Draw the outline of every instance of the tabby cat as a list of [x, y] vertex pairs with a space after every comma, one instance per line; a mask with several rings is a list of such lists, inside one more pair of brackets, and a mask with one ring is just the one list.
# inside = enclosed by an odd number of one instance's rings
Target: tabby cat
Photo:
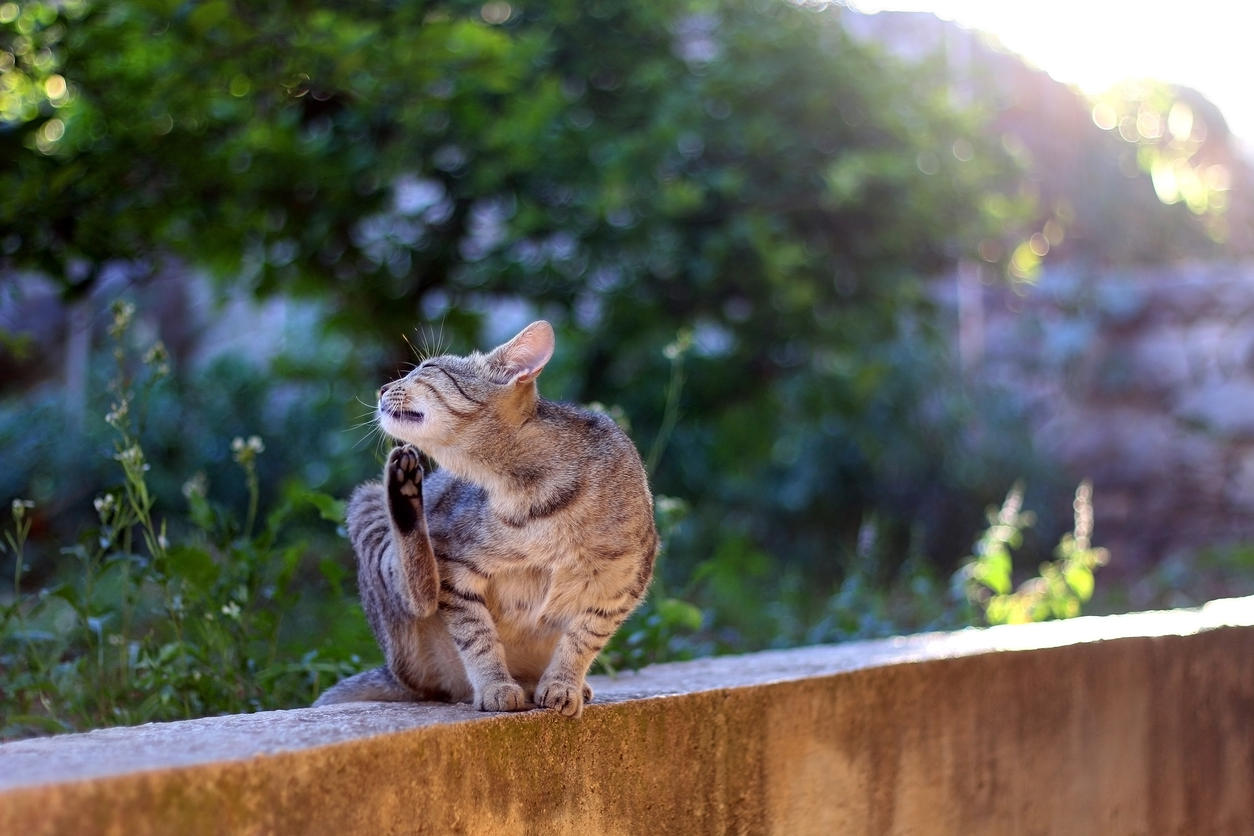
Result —
[[[484, 711], [512, 711], [537, 706], [577, 717], [592, 694], [584, 679], [593, 659], [646, 593], [658, 547], [651, 493], [635, 446], [608, 416], [540, 399], [535, 381], [554, 351], [554, 332], [548, 322], [538, 321], [486, 355], [434, 356], [380, 390], [376, 417], [382, 430], [403, 444], [391, 451], [381, 481], [358, 486], [347, 507], [348, 532], [357, 556], [361, 602], [387, 665], [349, 678], [322, 693], [315, 706], [357, 700], [419, 700], [470, 701]], [[424, 476], [420, 450], [437, 462], [440, 468]]]

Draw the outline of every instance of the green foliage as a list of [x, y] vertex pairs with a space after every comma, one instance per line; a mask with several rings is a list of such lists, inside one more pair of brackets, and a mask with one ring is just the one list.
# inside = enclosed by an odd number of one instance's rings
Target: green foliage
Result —
[[968, 601], [979, 608], [989, 624], [1016, 624], [1077, 616], [1093, 596], [1095, 570], [1107, 561], [1106, 550], [1091, 545], [1093, 518], [1091, 485], [1085, 481], [1077, 487], [1073, 504], [1074, 531], [1063, 535], [1055, 550], [1055, 559], [1041, 564], [1038, 575], [1014, 587], [1012, 550], [1021, 545], [1023, 529], [1033, 524], [1032, 513], [1022, 511], [1023, 491], [1021, 484], [1012, 488], [999, 510], [989, 512], [989, 525], [976, 544], [974, 553], [954, 578], [954, 587], [964, 593]]
[[[0, 612], [0, 653], [6, 672], [2, 734], [8, 736], [307, 704], [327, 684], [364, 666], [356, 651], [377, 656], [358, 607], [349, 603], [345, 567], [329, 557], [319, 564], [325, 604], [309, 609], [299, 574], [309, 549], [291, 526], [301, 508], [315, 509], [323, 521], [342, 524], [343, 502], [291, 483], [263, 516], [258, 465], [267, 449], [260, 437], [236, 437], [229, 447], [248, 496], [243, 514], [208, 499], [203, 478], [193, 477], [183, 487], [189, 523], [173, 542], [148, 479], [148, 461], [137, 432], [146, 400], [157, 393], [170, 368], [159, 342], [141, 353], [127, 349], [134, 308], [122, 302], [113, 308], [114, 369], [107, 422], [114, 432], [114, 460], [122, 471], [122, 483], [95, 499], [98, 528], [65, 553], [73, 559], [73, 578], [44, 585], [36, 594], [24, 590], [26, 548], [35, 509], [30, 501], [15, 500], [5, 541], [14, 559], [13, 596]], [[598, 661], [607, 672], [713, 652], [869, 637], [972, 623], [979, 607], [990, 623], [1073, 616], [1092, 593], [1092, 572], [1105, 556], [1089, 544], [1092, 522], [1091, 491], [1082, 484], [1075, 499], [1075, 531], [1061, 539], [1055, 562], [1042, 566], [1041, 575], [1012, 592], [1010, 554], [1032, 518], [1021, 511], [1022, 489], [1013, 489], [954, 583], [964, 597], [950, 598], [914, 542], [907, 559], [886, 584], [881, 576], [887, 563], [878, 519], [863, 522], [852, 559], [831, 595], [819, 601], [794, 569], [777, 578], [778, 563], [744, 535], [727, 537], [675, 593], [661, 570], [648, 599], [613, 638]], [[663, 544], [668, 547], [691, 516], [686, 502], [658, 495], [655, 510]], [[664, 353], [672, 368], [666, 402], [678, 403], [685, 384], [683, 359], [692, 345], [683, 333]], [[666, 447], [665, 424], [654, 445]]]
[[[189, 264], [261, 294], [304, 294], [324, 301], [328, 327], [392, 354], [369, 373], [372, 385], [396, 371], [398, 334], [437, 318], [463, 349], [482, 344], [480, 325], [494, 306], [521, 301], [562, 325], [567, 399], [621, 405], [641, 439], [660, 438], [671, 452], [663, 459], [647, 449], [659, 493], [689, 498], [694, 511], [672, 551], [672, 564], [691, 570], [728, 537], [775, 561], [784, 556], [829, 581], [841, 571], [827, 556], [848, 549], [862, 519], [874, 515], [894, 543], [907, 538], [922, 504], [929, 554], [951, 556], [978, 522], [969, 512], [1031, 462], [1005, 472], [999, 408], [985, 409], [946, 366], [921, 278], [942, 269], [986, 239], [1012, 236], [1027, 207], [1016, 196], [1016, 166], [978, 111], [955, 108], [944, 77], [932, 68], [901, 66], [844, 32], [839, 9], [739, 0], [713, 6], [692, 0], [639, 4], [554, 3], [512, 8], [504, 20], [469, 3], [338, 5], [205, 3], [173, 13], [161, 2], [84, 3], [21, 3], [19, 17], [0, 28], [24, 94], [1, 118], [0, 221], [6, 236], [0, 267], [39, 268], [72, 296], [87, 291], [106, 264], [123, 259], [144, 268]], [[656, 350], [682, 332], [692, 335], [683, 363], [687, 398], [659, 401], [649, 380], [666, 378], [669, 361]], [[948, 448], [942, 460], [927, 454], [938, 442]]]
[[308, 545], [289, 536], [291, 518], [303, 507], [316, 507], [325, 520], [340, 523], [343, 509], [328, 496], [296, 487], [287, 488], [280, 503], [258, 521], [260, 487], [256, 463], [265, 446], [258, 437], [235, 439], [232, 448], [250, 499], [243, 522], [208, 499], [197, 479], [184, 486], [193, 527], [183, 540], [172, 543], [147, 480], [148, 463], [135, 431], [146, 392], [168, 373], [159, 344], [145, 353], [138, 377], [132, 376], [125, 346], [133, 309], [123, 303], [114, 307], [117, 372], [111, 388], [114, 403], [106, 419], [115, 432], [115, 460], [123, 472], [121, 485], [95, 498], [98, 528], [65, 551], [72, 560], [72, 577], [29, 593], [22, 586], [34, 502], [14, 500], [11, 530], [4, 536], [14, 562], [12, 599], [0, 609], [0, 654], [5, 672], [0, 737], [307, 704], [317, 693], [360, 661], [318, 638], [291, 642], [289, 619], [299, 595], [298, 573]]

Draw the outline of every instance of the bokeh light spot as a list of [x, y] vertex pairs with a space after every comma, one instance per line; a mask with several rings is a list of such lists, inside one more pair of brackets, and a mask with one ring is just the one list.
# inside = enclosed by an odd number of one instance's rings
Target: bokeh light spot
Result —
[[1162, 119], [1158, 113], [1150, 109], [1142, 108], [1138, 113], [1136, 123], [1138, 135], [1146, 139], [1155, 140], [1161, 137], [1163, 132]]
[[36, 133], [35, 140], [36, 146], [41, 153], [50, 154], [54, 152], [56, 144], [63, 138], [65, 131], [64, 122], [58, 118], [52, 118], [45, 122]]
[[978, 247], [978, 252], [981, 259], [987, 262], [994, 263], [998, 261], [1002, 256], [1003, 250], [1001, 243], [993, 239], [986, 239], [981, 241]]
[[488, 23], [494, 25], [499, 25], [508, 21], [512, 14], [512, 8], [509, 3], [499, 0], [495, 0], [483, 5], [480, 10], [480, 14], [483, 20]]
[[1049, 253], [1050, 245], [1045, 235], [1039, 232], [1032, 234], [1029, 240], [1028, 245], [1032, 253], [1039, 257], [1043, 257]]
[[65, 80], [60, 74], [55, 74], [50, 76], [45, 80], [44, 85], [45, 92], [48, 97], [55, 101], [64, 98], [67, 92], [67, 85]]
[[1110, 130], [1114, 129], [1117, 123], [1117, 113], [1108, 103], [1100, 102], [1092, 108], [1092, 120], [1096, 126], [1103, 130]]
[[1167, 127], [1174, 140], [1181, 141], [1187, 140], [1193, 132], [1194, 117], [1192, 109], [1188, 104], [1182, 101], [1176, 101], [1171, 107], [1167, 121]]

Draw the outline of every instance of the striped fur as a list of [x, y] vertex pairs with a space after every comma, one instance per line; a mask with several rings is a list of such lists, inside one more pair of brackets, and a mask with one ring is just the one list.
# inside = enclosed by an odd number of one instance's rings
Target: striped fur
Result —
[[[639, 455], [626, 435], [607, 416], [539, 399], [534, 381], [553, 353], [554, 333], [547, 322], [536, 322], [492, 353], [434, 357], [380, 391], [378, 418], [382, 428], [402, 443], [389, 457], [382, 482], [362, 484], [350, 498], [348, 532], [358, 558], [358, 578], [363, 607], [386, 658], [386, 668], [345, 679], [322, 695], [316, 705], [363, 699], [435, 699], [472, 702], [483, 711], [517, 710], [537, 705], [577, 717], [591, 694], [584, 679], [593, 659], [646, 593], [658, 547], [651, 496]], [[418, 450], [436, 460], [440, 469], [424, 476]]]

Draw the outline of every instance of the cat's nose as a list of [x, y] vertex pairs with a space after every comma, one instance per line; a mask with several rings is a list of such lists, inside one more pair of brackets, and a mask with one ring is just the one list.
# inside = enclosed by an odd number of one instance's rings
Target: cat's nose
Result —
[[394, 382], [383, 384], [379, 389], [377, 393], [377, 397], [380, 398], [396, 383]]

